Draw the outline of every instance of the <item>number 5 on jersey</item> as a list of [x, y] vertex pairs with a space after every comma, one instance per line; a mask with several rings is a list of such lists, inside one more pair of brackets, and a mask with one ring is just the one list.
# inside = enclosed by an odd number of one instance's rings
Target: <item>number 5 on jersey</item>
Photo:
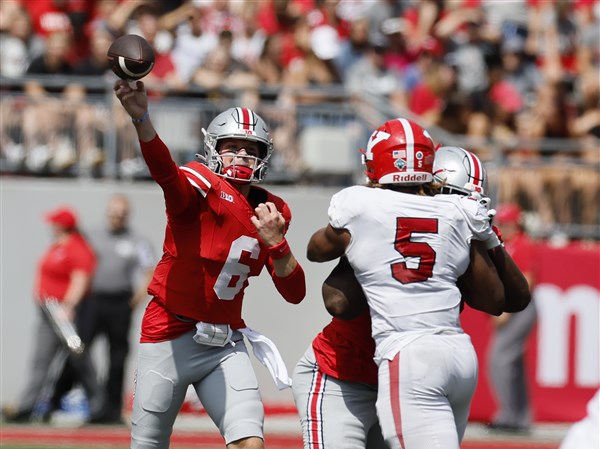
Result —
[[398, 281], [403, 284], [418, 282], [423, 282], [430, 278], [433, 274], [433, 269], [436, 259], [436, 253], [428, 243], [422, 242], [415, 242], [410, 239], [414, 233], [427, 233], [438, 234], [438, 219], [398, 217], [396, 227], [396, 236], [394, 244], [395, 248], [404, 258], [411, 257], [419, 258], [419, 263], [417, 268], [409, 268], [406, 262], [395, 263], [391, 265], [392, 275]]

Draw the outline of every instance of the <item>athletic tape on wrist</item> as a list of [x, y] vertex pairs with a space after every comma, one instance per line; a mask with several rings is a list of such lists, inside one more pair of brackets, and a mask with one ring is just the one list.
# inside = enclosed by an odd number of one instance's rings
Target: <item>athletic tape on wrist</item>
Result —
[[149, 112], [147, 111], [139, 118], [133, 118], [131, 119], [133, 123], [138, 124], [142, 123], [148, 119], [149, 117]]
[[270, 257], [274, 260], [280, 259], [290, 254], [291, 250], [288, 243], [285, 237], [282, 241], [275, 245], [267, 248], [267, 250], [269, 253]]

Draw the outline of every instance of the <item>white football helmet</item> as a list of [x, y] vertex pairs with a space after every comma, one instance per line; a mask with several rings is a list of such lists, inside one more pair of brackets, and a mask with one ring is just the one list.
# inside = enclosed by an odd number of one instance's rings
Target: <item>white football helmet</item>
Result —
[[437, 149], [433, 165], [433, 172], [434, 180], [444, 184], [442, 188], [442, 193], [452, 193], [465, 195], [469, 195], [474, 192], [484, 195], [487, 189], [487, 175], [482, 163], [478, 157], [472, 153], [460, 147], [444, 146]]
[[[273, 150], [273, 144], [268, 132], [268, 127], [262, 118], [253, 111], [247, 108], [235, 107], [222, 112], [213, 119], [206, 130], [203, 127], [205, 156], [197, 155], [213, 172], [228, 179], [233, 182], [243, 184], [262, 181], [267, 171], [268, 162]], [[247, 156], [245, 157], [255, 159], [254, 169], [249, 169], [244, 166], [231, 165], [224, 168], [223, 160], [217, 151], [217, 144], [219, 140], [229, 138], [246, 139], [262, 144], [259, 157]]]

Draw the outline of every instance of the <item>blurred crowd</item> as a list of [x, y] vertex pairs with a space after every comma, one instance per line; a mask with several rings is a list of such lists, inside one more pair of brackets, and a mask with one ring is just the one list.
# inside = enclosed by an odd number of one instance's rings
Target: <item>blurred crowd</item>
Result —
[[[144, 81], [155, 98], [194, 93], [210, 101], [237, 91], [239, 101], [252, 108], [267, 96], [285, 109], [319, 103], [325, 97], [305, 89], [326, 88], [330, 94], [340, 87], [345, 99], [368, 95], [383, 99], [397, 115], [411, 113], [427, 127], [437, 126], [451, 133], [468, 136], [471, 149], [485, 160], [503, 158], [499, 199], [510, 202], [521, 197], [525, 207], [535, 206], [544, 222], [572, 220], [572, 198], [565, 198], [567, 190], [576, 192], [579, 203], [597, 203], [599, 186], [589, 180], [598, 177], [600, 125], [600, 0], [520, 0], [510, 1], [455, 0], [161, 0], [3, 0], [0, 4], [0, 74], [7, 79], [38, 75], [111, 76], [105, 53], [114, 38], [131, 32], [145, 37], [156, 51], [156, 66]], [[39, 83], [28, 81], [25, 88], [30, 104], [20, 115], [14, 99], [2, 101], [0, 139], [3, 154], [17, 152], [7, 129], [17, 120], [21, 125], [25, 147], [31, 151], [52, 142], [67, 155], [72, 153], [71, 146], [94, 165], [104, 158], [98, 136], [107, 125], [96, 109], [85, 104], [85, 87], [66, 83], [59, 102], [40, 101], [53, 93]], [[294, 122], [280, 128], [283, 152], [297, 136]], [[543, 145], [544, 139], [577, 139], [576, 147]], [[598, 211], [581, 208], [580, 222], [595, 223]], [[60, 131], [68, 126], [77, 130], [75, 142], [65, 141]], [[132, 141], [131, 128], [125, 119], [119, 130], [124, 140]], [[290, 167], [298, 163], [296, 153], [285, 154], [285, 163]], [[542, 193], [548, 189], [556, 191], [548, 201]], [[553, 159], [548, 171], [539, 161]], [[263, 115], [281, 120], [277, 113]], [[541, 168], [532, 173], [531, 164]]]

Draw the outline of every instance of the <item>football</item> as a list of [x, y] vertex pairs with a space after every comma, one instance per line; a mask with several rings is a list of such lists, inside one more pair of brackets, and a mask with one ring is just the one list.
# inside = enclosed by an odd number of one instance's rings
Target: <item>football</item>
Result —
[[138, 80], [149, 74], [153, 67], [155, 62], [155, 55], [152, 47], [145, 39], [137, 35], [130, 34], [119, 37], [115, 40], [108, 49], [107, 55], [110, 66], [113, 72], [119, 77], [126, 80]]

